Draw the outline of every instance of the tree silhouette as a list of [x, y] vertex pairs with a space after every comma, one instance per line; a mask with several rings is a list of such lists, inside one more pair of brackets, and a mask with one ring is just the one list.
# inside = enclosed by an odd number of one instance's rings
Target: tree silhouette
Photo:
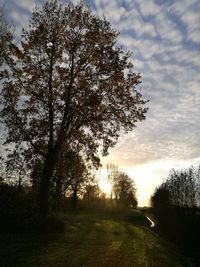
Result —
[[27, 31], [23, 30], [21, 46], [12, 45], [12, 52], [11, 59], [7, 62], [9, 70], [0, 72], [4, 78], [4, 84], [2, 92], [2, 100], [3, 108], [1, 116], [8, 130], [7, 143], [21, 144], [34, 155], [43, 158], [44, 164], [40, 184], [40, 210], [43, 215], [48, 214], [49, 200], [49, 192], [54, 170], [60, 155], [63, 151], [67, 151], [80, 144], [84, 154], [95, 160], [98, 149], [102, 147], [102, 153], [106, 155], [109, 147], [114, 146], [121, 131], [129, 132], [133, 129], [137, 121], [144, 120], [148, 108], [142, 107], [146, 102], [135, 88], [140, 82], [140, 75], [133, 72], [133, 65], [130, 61], [131, 54], [124, 51], [116, 46], [116, 42], [118, 34], [105, 19], [101, 19], [92, 14], [91, 10], [82, 3], [75, 5], [71, 3], [65, 6], [60, 4], [56, 1], [47, 1], [42, 8], [35, 8]]
[[78, 194], [81, 190], [84, 183], [88, 178], [89, 177], [89, 173], [86, 165], [84, 161], [80, 155], [77, 152], [71, 151], [68, 154], [68, 156], [64, 162], [65, 164], [63, 170], [64, 171], [65, 169], [65, 174], [62, 171], [60, 174], [60, 178], [64, 174], [64, 178], [60, 180], [58, 180], [60, 185], [64, 185], [64, 191], [65, 193], [66, 189], [71, 192], [72, 198], [73, 209], [76, 209], [78, 200]]
[[134, 207], [134, 209], [137, 205], [137, 202], [135, 194], [136, 190], [134, 182], [126, 173], [122, 172], [118, 172], [118, 173], [114, 178], [113, 187], [113, 191], [115, 196], [116, 202], [118, 207]]
[[20, 148], [18, 148], [8, 155], [6, 162], [6, 178], [7, 182], [8, 182], [16, 186], [18, 186], [17, 187], [19, 191], [24, 183], [27, 184], [27, 178], [29, 177], [30, 167], [27, 163], [22, 151], [20, 151]]
[[114, 198], [117, 206], [120, 207], [132, 207], [136, 208], [137, 207], [137, 203], [136, 194], [135, 196], [136, 190], [134, 180], [130, 178], [127, 174], [119, 170], [118, 166], [112, 163], [107, 165], [107, 174], [108, 172], [107, 178], [110, 182], [112, 186], [111, 199]]
[[186, 255], [194, 259], [196, 262], [195, 266], [199, 266], [199, 252], [198, 248], [200, 232], [199, 228], [200, 218], [199, 214], [200, 192], [199, 187], [200, 189], [200, 167], [197, 168], [191, 167], [186, 170], [172, 170], [169, 175], [165, 182], [162, 183], [155, 191], [151, 199], [152, 203], [152, 208], [156, 221], [156, 228], [164, 232], [167, 237], [174, 242], [179, 245]]

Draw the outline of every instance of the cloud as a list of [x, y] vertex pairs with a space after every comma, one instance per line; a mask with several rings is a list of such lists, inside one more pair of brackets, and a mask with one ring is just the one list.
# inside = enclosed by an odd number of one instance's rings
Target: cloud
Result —
[[184, 0], [185, 1], [178, 1], [172, 5], [173, 12], [178, 16], [181, 21], [185, 26], [187, 34], [187, 39], [195, 43], [200, 44], [200, 36], [199, 32], [200, 28], [199, 29], [200, 21], [200, 17], [199, 13], [200, 7], [200, 2], [197, 0], [192, 1], [188, 1]]
[[140, 11], [144, 17], [152, 16], [156, 16], [161, 10], [161, 7], [158, 5], [152, 0], [150, 1], [138, 1], [137, 0]]

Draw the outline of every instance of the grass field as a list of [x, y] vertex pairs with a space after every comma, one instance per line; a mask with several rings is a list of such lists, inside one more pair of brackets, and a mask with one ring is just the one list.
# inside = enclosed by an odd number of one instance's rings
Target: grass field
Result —
[[64, 231], [59, 233], [35, 233], [11, 234], [1, 233], [0, 240], [0, 266], [5, 267], [98, 267], [189, 267], [186, 260], [180, 255], [176, 248], [161, 238], [149, 227], [149, 223], [143, 215], [138, 211], [131, 210], [125, 213], [87, 212], [70, 213], [64, 216], [66, 224]]

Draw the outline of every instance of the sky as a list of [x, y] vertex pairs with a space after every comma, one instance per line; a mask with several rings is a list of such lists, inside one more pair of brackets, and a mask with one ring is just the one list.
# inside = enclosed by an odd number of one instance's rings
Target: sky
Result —
[[[103, 165], [113, 162], [121, 169], [129, 174], [136, 182], [138, 200], [140, 206], [148, 205], [150, 196], [154, 190], [168, 175], [172, 168], [178, 169], [200, 164], [200, 63], [200, 0], [85, 0], [95, 13], [102, 17], [104, 15], [116, 30], [120, 32], [117, 45], [122, 46], [124, 50], [129, 50], [133, 52], [133, 60], [135, 72], [141, 72], [142, 82], [138, 88], [144, 98], [151, 100], [148, 104], [149, 109], [146, 120], [138, 123], [134, 131], [126, 135], [121, 135], [117, 144], [110, 152], [109, 156], [102, 158]], [[6, 3], [9, 18], [16, 27], [15, 34], [19, 36], [22, 26], [26, 27], [35, 3], [41, 5], [45, 1], [21, 0], [0, 0], [0, 4]], [[69, 2], [63, 0], [63, 4]], [[73, 3], [78, 3], [74, 0]]]

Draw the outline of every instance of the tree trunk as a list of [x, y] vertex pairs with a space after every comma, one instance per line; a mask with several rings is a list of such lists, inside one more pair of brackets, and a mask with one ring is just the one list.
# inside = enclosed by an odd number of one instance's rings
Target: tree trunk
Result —
[[54, 197], [54, 210], [57, 210], [59, 205], [59, 202], [61, 195], [62, 179], [62, 176], [60, 175], [58, 175], [56, 182], [56, 187]]
[[48, 215], [49, 211], [49, 198], [50, 186], [51, 178], [53, 173], [55, 162], [54, 158], [51, 154], [46, 160], [44, 167], [43, 172], [41, 179], [40, 186], [40, 214], [42, 217], [46, 217]]
[[76, 189], [73, 190], [73, 195], [72, 202], [73, 200], [72, 205], [72, 206], [75, 211], [77, 208], [78, 197], [77, 194], [78, 190]]

